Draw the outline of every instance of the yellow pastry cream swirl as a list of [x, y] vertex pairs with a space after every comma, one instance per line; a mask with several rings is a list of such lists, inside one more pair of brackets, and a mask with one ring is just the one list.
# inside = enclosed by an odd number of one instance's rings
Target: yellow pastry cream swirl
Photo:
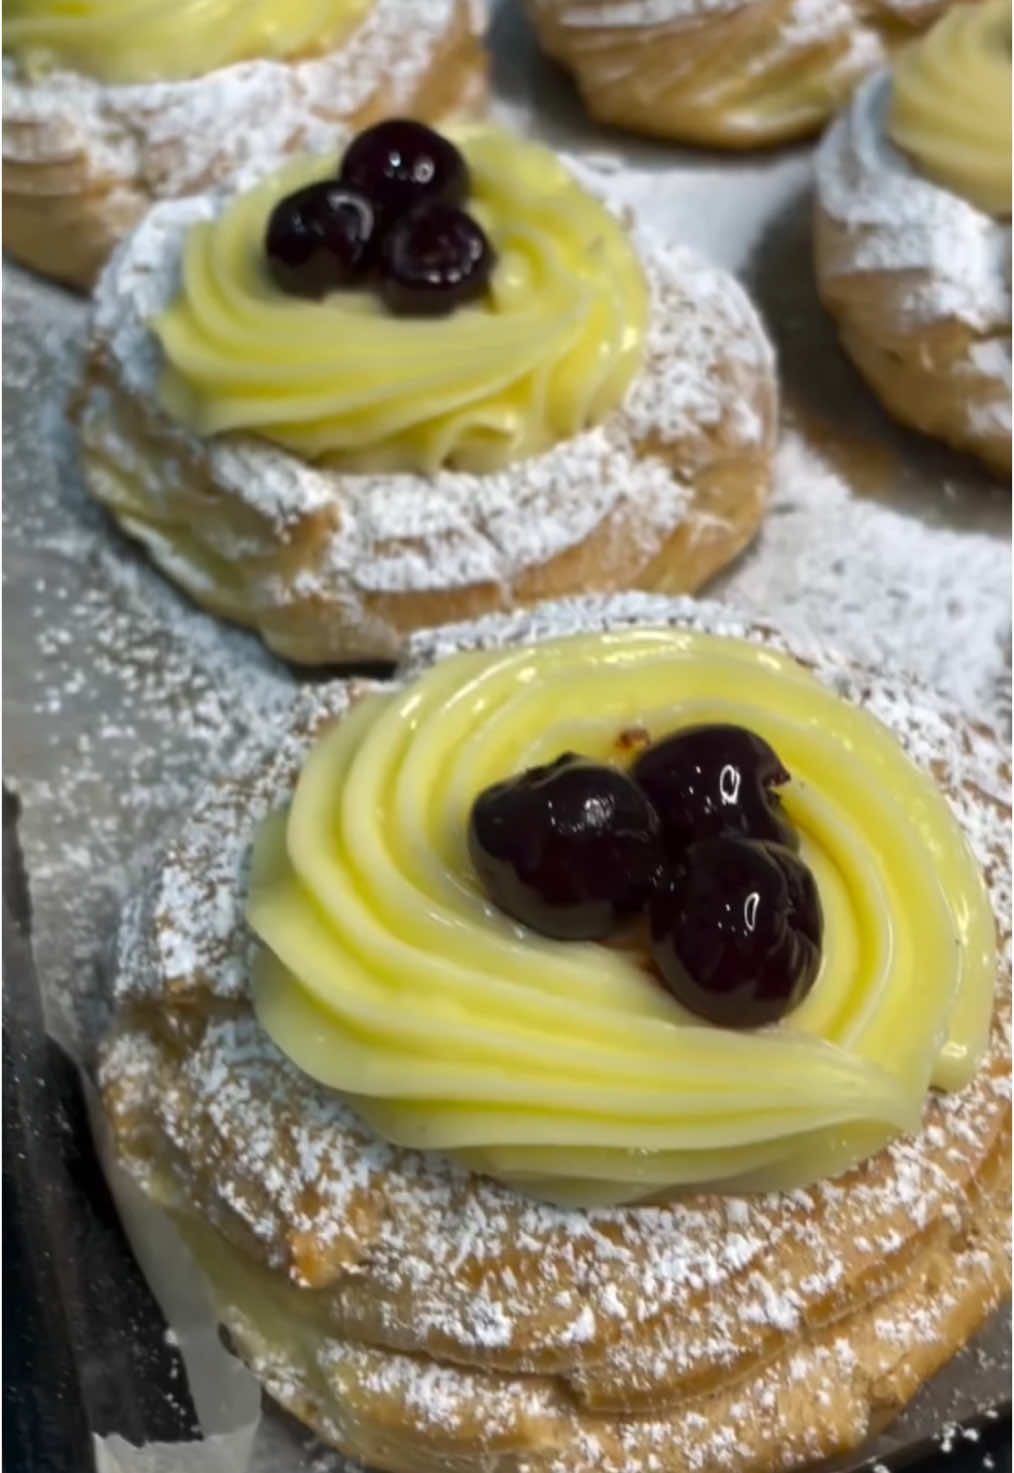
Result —
[[3, 48], [17, 57], [26, 75], [35, 79], [56, 69], [68, 68], [107, 83], [122, 84], [188, 80], [231, 64], [257, 58], [283, 60], [321, 54], [340, 46], [368, 11], [371, 0], [8, 0], [3, 15]]
[[888, 129], [891, 140], [906, 152], [928, 176], [992, 216], [1005, 217], [1011, 213], [1012, 0], [981, 0], [952, 5], [930, 31], [900, 54], [894, 69]]
[[203, 436], [240, 430], [256, 432], [304, 459], [347, 469], [432, 472], [444, 466], [481, 471], [500, 468], [597, 423], [619, 405], [640, 363], [648, 309], [647, 287], [637, 258], [619, 222], [578, 184], [552, 153], [489, 126], [445, 129], [466, 157], [473, 187], [467, 210], [483, 226], [497, 257], [487, 292], [475, 302], [438, 319], [394, 316], [368, 288], [337, 290], [316, 301], [287, 296], [270, 278], [264, 256], [265, 225], [275, 204], [293, 189], [336, 173], [337, 159], [301, 160], [233, 201], [218, 219], [193, 226], [185, 243], [180, 296], [153, 325], [169, 362], [161, 393], [169, 411]]
[[[342, 1094], [380, 1135], [403, 1147], [436, 1149], [535, 1195], [577, 1206], [644, 1199], [692, 1186], [737, 1190], [788, 1188], [841, 1171], [919, 1121], [928, 1087], [958, 1088], [968, 1080], [986, 1043], [996, 962], [993, 917], [978, 867], [945, 800], [875, 718], [835, 696], [793, 660], [745, 641], [668, 629], [641, 629], [451, 657], [397, 692], [368, 696], [322, 735], [307, 759], [289, 806], [263, 823], [254, 847], [247, 917], [262, 942], [254, 975], [254, 1004], [267, 1033], [303, 1070]], [[507, 918], [484, 895], [468, 856], [466, 832], [472, 801], [489, 784], [570, 750], [618, 762], [632, 722], [654, 740], [701, 721], [744, 724], [771, 744], [793, 776], [781, 793], [818, 887], [825, 919], [823, 959], [813, 990], [781, 1023], [753, 1031], [719, 1028], [686, 1011], [659, 983], [639, 946], [550, 940]]]

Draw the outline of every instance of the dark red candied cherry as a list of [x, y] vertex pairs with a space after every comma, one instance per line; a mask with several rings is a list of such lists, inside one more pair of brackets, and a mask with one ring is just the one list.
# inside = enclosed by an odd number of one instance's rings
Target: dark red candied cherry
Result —
[[317, 297], [334, 288], [352, 283], [364, 274], [375, 227], [375, 215], [369, 200], [331, 179], [309, 185], [283, 198], [274, 208], [268, 222], [265, 246], [270, 269], [277, 283], [288, 293]]
[[777, 1021], [797, 1006], [812, 987], [819, 969], [824, 921], [817, 889], [809, 868], [791, 851], [780, 845], [733, 837], [717, 837], [692, 845], [657, 885], [650, 904], [650, 942], [652, 958], [668, 989], [688, 1008], [712, 1022], [728, 1027], [755, 1027]]
[[494, 253], [481, 227], [464, 211], [439, 204], [423, 204], [403, 216], [385, 233], [380, 244], [379, 292], [389, 309], [397, 315], [443, 315], [485, 291], [494, 262]]
[[350, 145], [342, 160], [339, 177], [342, 182], [368, 196], [386, 224], [390, 224], [405, 211], [424, 200], [459, 206], [468, 195], [470, 184], [468, 169], [463, 156], [451, 142], [423, 123], [397, 118], [383, 121], [359, 134]]
[[798, 848], [798, 837], [782, 809], [776, 788], [788, 782], [790, 775], [772, 748], [754, 732], [735, 724], [695, 725], [674, 733], [641, 753], [631, 772], [659, 812], [667, 849], [676, 858], [690, 843], [721, 834], [736, 834]]
[[658, 819], [642, 792], [621, 772], [566, 752], [549, 765], [539, 766], [485, 789], [475, 800], [469, 817], [468, 846], [475, 868], [490, 897], [505, 912], [542, 934], [560, 939], [599, 939], [609, 934], [622, 918], [644, 907], [661, 860]]

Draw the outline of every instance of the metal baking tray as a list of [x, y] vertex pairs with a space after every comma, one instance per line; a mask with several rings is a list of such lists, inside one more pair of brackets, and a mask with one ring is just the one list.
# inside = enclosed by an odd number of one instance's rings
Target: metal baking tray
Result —
[[[4, 263], [4, 775], [21, 797], [20, 836], [32, 899], [30, 921], [13, 842], [14, 808], [5, 803], [4, 1031], [5, 1349], [4, 1465], [10, 1473], [93, 1468], [120, 1472], [335, 1473], [344, 1463], [273, 1408], [252, 1426], [241, 1456], [223, 1429], [249, 1412], [255, 1393], [176, 1321], [154, 1300], [128, 1241], [89, 1127], [88, 1071], [96, 1038], [109, 1018], [106, 950], [121, 900], [205, 772], [230, 760], [250, 732], [277, 722], [298, 684], [322, 675], [287, 668], [250, 636], [201, 614], [160, 577], [87, 498], [78, 475], [67, 409], [86, 337], [87, 302]], [[539, 56], [518, 4], [500, 0], [490, 31], [495, 109], [504, 120], [610, 168], [624, 197], [654, 228], [698, 247], [739, 274], [762, 311], [779, 353], [783, 391], [782, 438], [772, 507], [757, 543], [708, 590], [741, 609], [818, 636], [869, 664], [914, 672], [1002, 731], [1010, 729], [1010, 493], [975, 465], [891, 424], [841, 353], [816, 298], [811, 269], [811, 146], [743, 157], [709, 155], [633, 140], [589, 125], [563, 75]], [[868, 1452], [884, 1465], [996, 1470], [1010, 1468], [1010, 1319], [1005, 1311], [922, 1394]], [[217, 1430], [195, 1462], [192, 1439], [199, 1425]], [[204, 1359], [186, 1387], [196, 1343]]]

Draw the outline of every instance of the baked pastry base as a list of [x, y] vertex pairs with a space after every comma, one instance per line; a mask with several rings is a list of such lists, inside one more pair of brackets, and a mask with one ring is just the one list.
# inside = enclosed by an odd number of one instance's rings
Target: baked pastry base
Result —
[[480, 107], [485, 95], [486, 61], [479, 39], [479, 21], [471, 0], [445, 0], [446, 21], [440, 34], [421, 47], [410, 16], [398, 12], [403, 0], [375, 0], [373, 9], [343, 47], [326, 56], [236, 65], [192, 82], [106, 88], [68, 73], [34, 85], [5, 74], [3, 117], [3, 248], [20, 263], [71, 286], [90, 289], [113, 250], [155, 200], [206, 191], [223, 183], [253, 161], [316, 147], [334, 147], [346, 128], [356, 130], [394, 111], [432, 119]]
[[[425, 1369], [412, 1357], [323, 1337], [309, 1351], [298, 1330], [302, 1319], [299, 1290], [282, 1290], [192, 1219], [179, 1225], [196, 1263], [206, 1275], [233, 1347], [277, 1402], [329, 1443], [385, 1473], [476, 1473], [633, 1473], [640, 1469], [682, 1473], [713, 1465], [731, 1431], [735, 1438], [734, 1468], [758, 1470], [802, 1465], [853, 1449], [888, 1423], [922, 1384], [957, 1353], [1001, 1299], [1009, 1235], [1009, 1173], [995, 1161], [974, 1195], [975, 1220], [963, 1231], [938, 1234], [916, 1250], [901, 1282], [841, 1317], [803, 1334], [790, 1349], [732, 1385], [635, 1419], [622, 1421], [582, 1409], [553, 1378], [493, 1376], [446, 1365]], [[914, 1345], [885, 1345], [885, 1331], [915, 1323], [922, 1332]], [[997, 1154], [1010, 1156], [1009, 1134]], [[422, 1400], [422, 1416], [410, 1403]]]
[[254, 436], [228, 435], [204, 442], [168, 418], [157, 403], [158, 365], [146, 320], [174, 291], [176, 259], [187, 223], [204, 205], [180, 202], [152, 213], [104, 276], [97, 293], [92, 345], [76, 410], [88, 487], [171, 578], [206, 609], [257, 629], [270, 647], [290, 660], [307, 664], [396, 657], [412, 629], [473, 617], [559, 595], [634, 587], [673, 593], [694, 591], [742, 550], [760, 523], [770, 492], [777, 407], [773, 354], [755, 311], [732, 278], [685, 249], [641, 243], [653, 298], [646, 359], [622, 406], [604, 424], [495, 474], [369, 475], [316, 468]]
[[822, 12], [793, 0], [730, 0], [703, 6], [684, 0], [616, 6], [605, 0], [528, 0], [528, 9], [545, 51], [572, 72], [588, 112], [599, 121], [640, 134], [737, 150], [766, 147], [815, 134], [838, 109], [860, 79], [884, 61], [892, 46], [933, 21], [949, 0], [826, 0]]
[[[105, 1103], [122, 1159], [150, 1194], [172, 1209], [211, 1281], [224, 1325], [273, 1396], [338, 1447], [389, 1473], [699, 1473], [710, 1466], [767, 1473], [847, 1451], [887, 1420], [973, 1332], [1009, 1289], [1010, 1071], [1008, 763], [1001, 742], [937, 700], [809, 649], [798, 651], [822, 676], [884, 718], [919, 761], [930, 765], [984, 858], [1004, 946], [990, 1051], [967, 1090], [928, 1099], [920, 1135], [898, 1140], [846, 1176], [789, 1194], [686, 1197], [671, 1204], [576, 1212], [542, 1206], [436, 1159], [389, 1148], [371, 1136], [345, 1105], [291, 1065], [260, 1031], [246, 997], [250, 942], [241, 920], [244, 857], [257, 819], [286, 797], [311, 735], [365, 689], [336, 683], [302, 695], [285, 738], [273, 732], [232, 777], [205, 792], [146, 888], [126, 910], [117, 979], [121, 1017], [101, 1065]], [[415, 666], [453, 648], [668, 620], [782, 644], [717, 607], [634, 596], [571, 601], [417, 640]]]

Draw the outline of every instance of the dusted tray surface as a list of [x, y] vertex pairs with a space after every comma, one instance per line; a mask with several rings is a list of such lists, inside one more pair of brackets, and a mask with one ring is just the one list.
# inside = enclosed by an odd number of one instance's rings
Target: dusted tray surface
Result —
[[[204, 772], [230, 760], [250, 733], [278, 720], [301, 676], [267, 654], [254, 638], [201, 615], [160, 578], [87, 499], [77, 473], [66, 408], [80, 360], [87, 315], [84, 301], [4, 264], [5, 775], [23, 797], [22, 835], [33, 896], [33, 947], [47, 1023], [85, 1061], [108, 1012], [102, 957], [122, 896]], [[774, 502], [758, 543], [708, 591], [750, 612], [808, 632], [875, 666], [908, 668], [1002, 728], [1010, 712], [1010, 494], [975, 465], [891, 424], [846, 361], [817, 302], [811, 271], [809, 147], [742, 159], [689, 153], [597, 131], [585, 122], [569, 85], [537, 54], [518, 5], [503, 0], [493, 22], [494, 91], [503, 117], [622, 173], [622, 191], [648, 222], [737, 271], [762, 310], [780, 355], [784, 403]], [[5, 1029], [6, 1103], [8, 1214], [6, 1281], [20, 1286], [5, 1311], [5, 1340], [22, 1377], [8, 1377], [6, 1436], [45, 1434], [43, 1407], [76, 1440], [83, 1428], [173, 1439], [192, 1427], [193, 1409], [174, 1392], [179, 1368], [143, 1283], [137, 1280], [82, 1131], [73, 1120], [74, 1069], [42, 1037], [25, 943], [8, 926], [4, 993], [16, 1000]], [[1001, 1316], [913, 1405], [875, 1452], [892, 1463], [923, 1454], [925, 1437], [1010, 1395], [1009, 1320]], [[325, 1473], [341, 1465], [286, 1419], [272, 1413], [257, 1433], [256, 1469]], [[1002, 1468], [1002, 1417], [969, 1436], [945, 1437], [947, 1466], [984, 1450]], [[43, 1402], [32, 1406], [33, 1341], [47, 1345]], [[12, 1452], [4, 1464], [14, 1470], [47, 1466]], [[74, 1337], [84, 1327], [99, 1337], [83, 1352]], [[31, 1144], [48, 1138], [66, 1143], [66, 1155]], [[62, 1251], [46, 1259], [53, 1232]], [[59, 1191], [48, 1177], [59, 1161]]]

